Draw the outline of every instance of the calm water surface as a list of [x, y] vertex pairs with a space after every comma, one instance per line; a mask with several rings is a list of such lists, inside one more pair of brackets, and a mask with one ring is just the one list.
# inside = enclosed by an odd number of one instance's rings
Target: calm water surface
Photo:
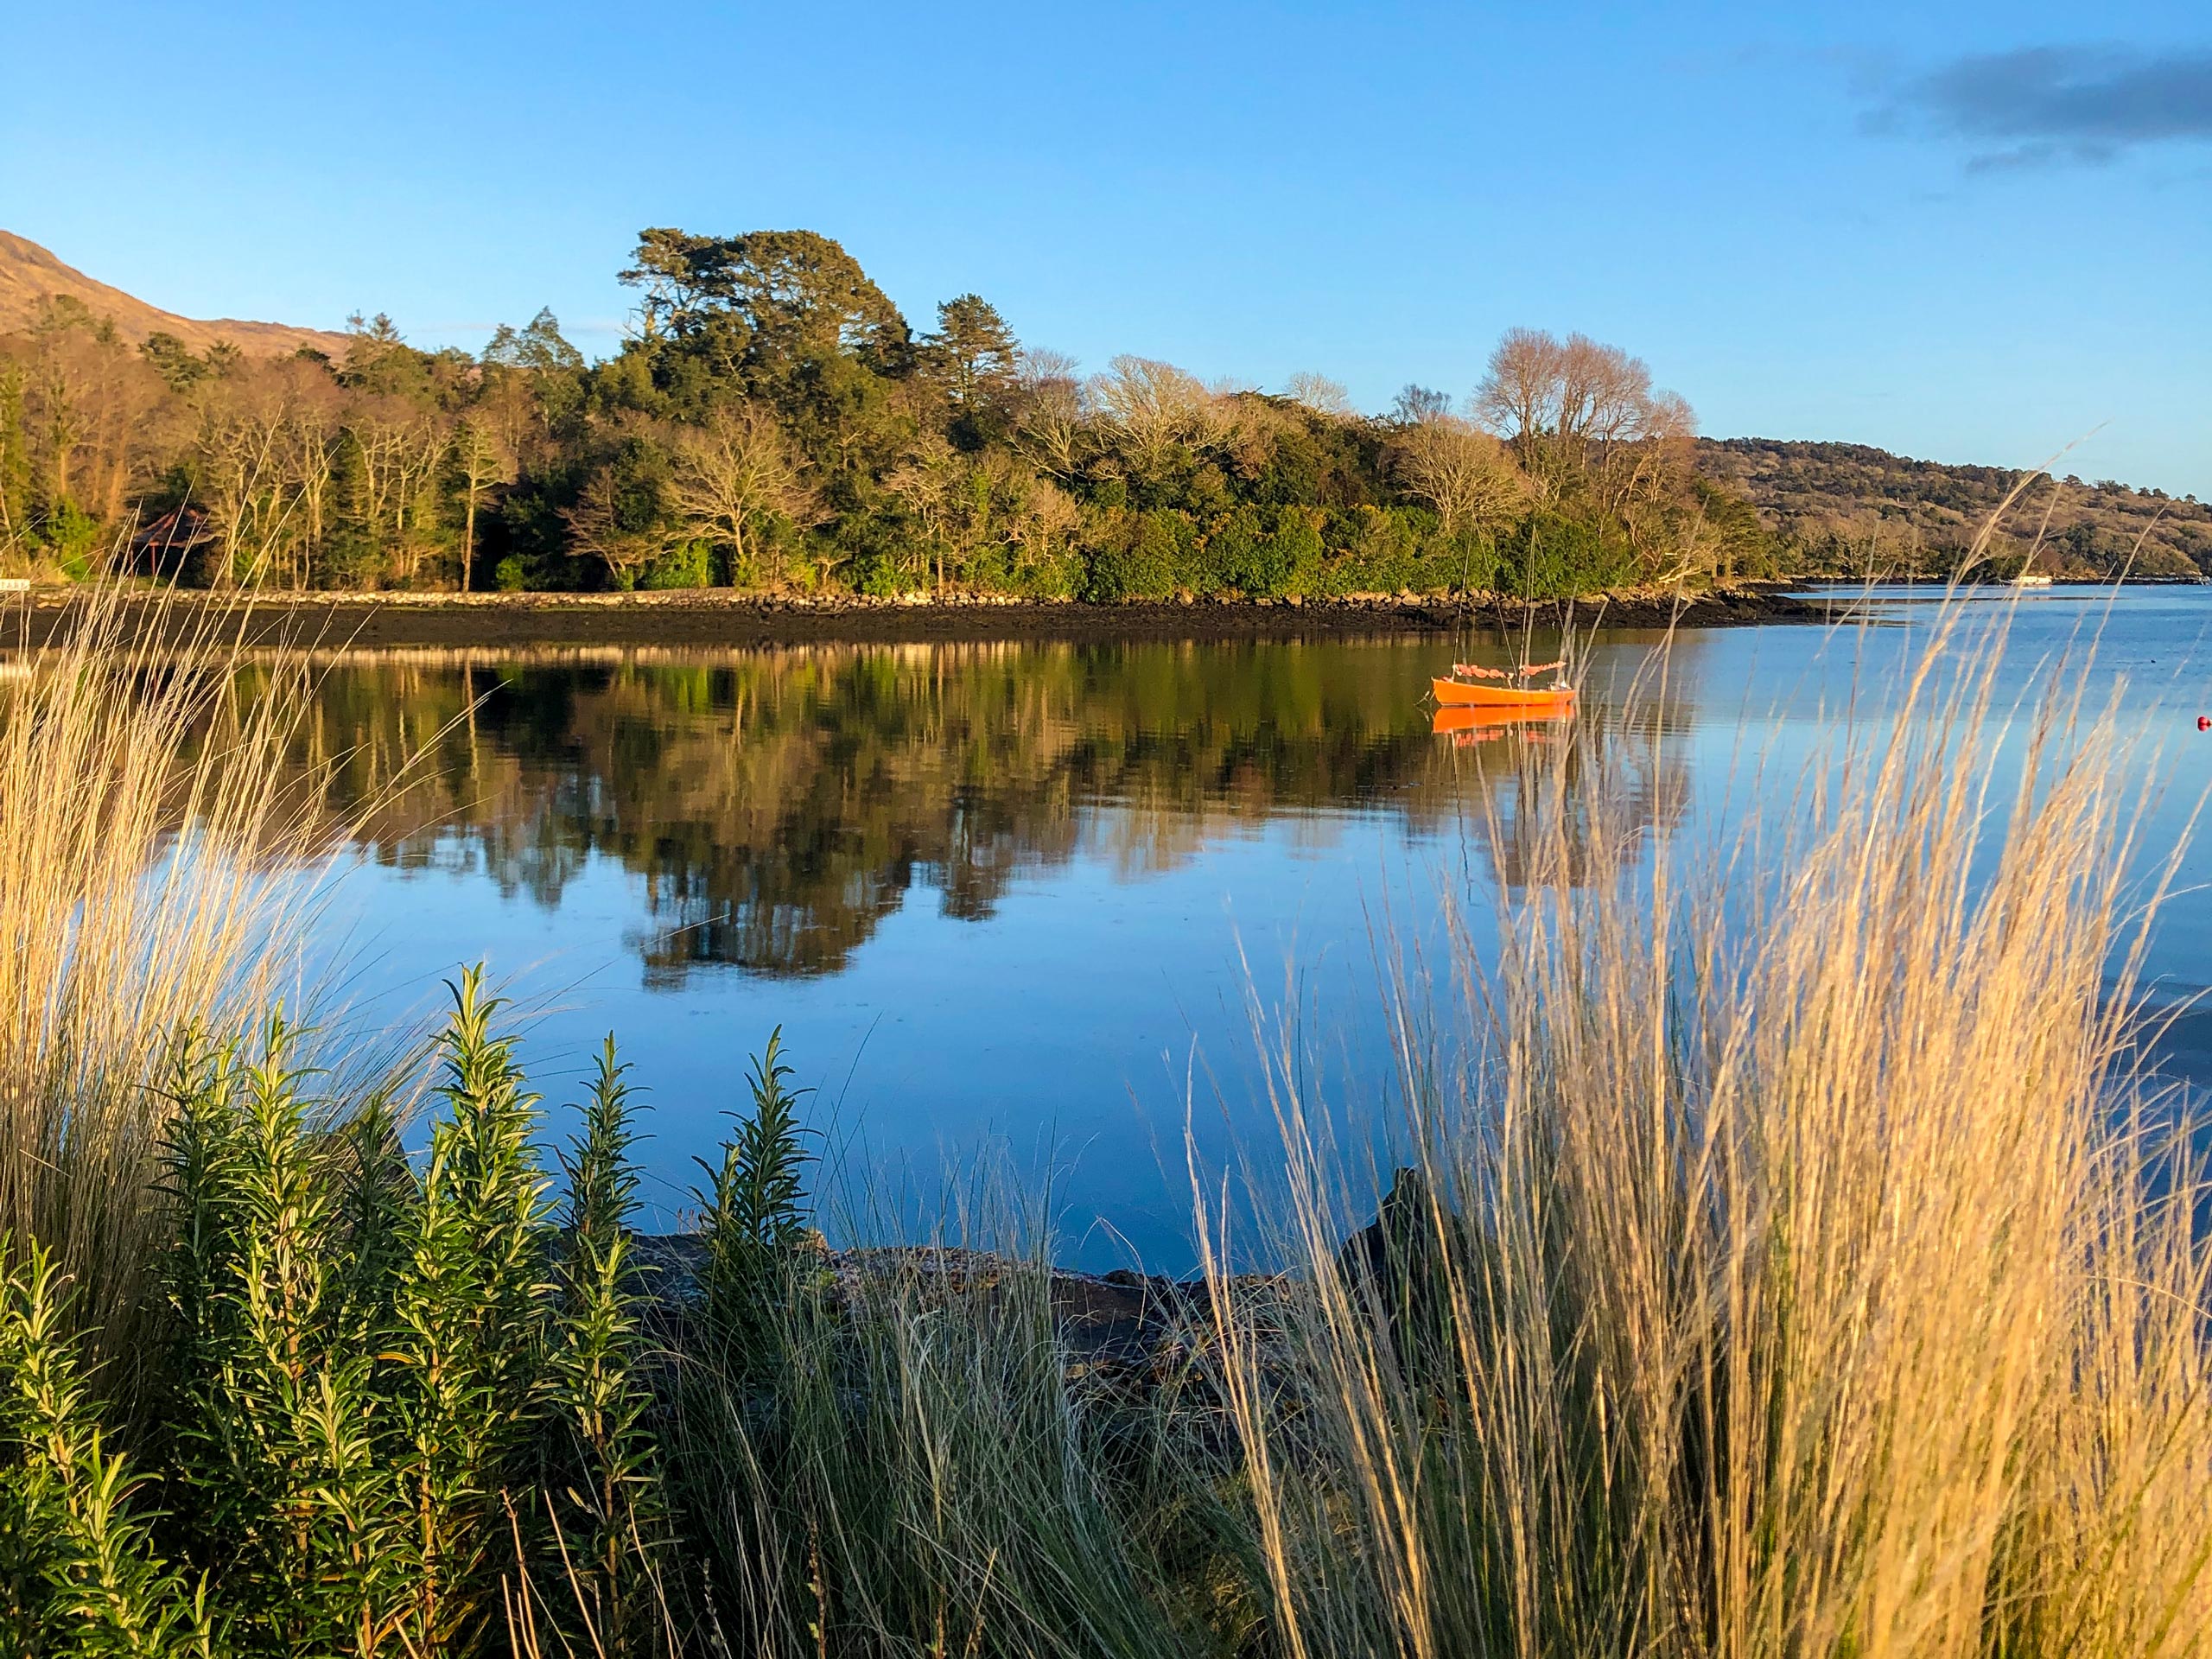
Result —
[[[655, 1204], [671, 1218], [741, 1090], [746, 1058], [778, 1025], [849, 1171], [923, 1195], [978, 1148], [1054, 1176], [1067, 1253], [1093, 1264], [1185, 1265], [1186, 1111], [1209, 1151], [1267, 1142], [1249, 1009], [1298, 1010], [1306, 1044], [1335, 1077], [1384, 1096], [1391, 1072], [1376, 1018], [1379, 955], [1436, 954], [1440, 897], [1516, 893], [1524, 746], [1555, 740], [1547, 728], [1436, 734], [1424, 696], [1450, 642], [818, 648], [781, 652], [365, 655], [343, 660], [324, 682], [315, 741], [343, 755], [341, 797], [384, 802], [328, 907], [324, 944], [359, 1017], [400, 1027], [433, 1007], [440, 978], [480, 958], [531, 1012], [525, 1058], [549, 1100], [570, 1098], [601, 1033], [615, 1030], [648, 1101]], [[1931, 609], [1908, 592], [1877, 592], [1865, 627], [1774, 626], [1683, 634], [1659, 674], [1654, 634], [1598, 634], [1580, 717], [1641, 826], [1630, 858], [1767, 810], [1840, 721], [1872, 718], [1919, 649]], [[2057, 590], [2021, 601], [2004, 661], [2005, 694], [2025, 695], [2098, 634], [2092, 691], [2126, 677], [2123, 726], [2153, 748], [2137, 772], [2157, 787], [2146, 843], [2163, 851], [2197, 803], [2212, 757], [2193, 720], [2212, 708], [2212, 589]], [[2163, 921], [2151, 963], [2164, 996], [2187, 997], [2212, 979], [2212, 896], [2184, 891]], [[2212, 1041], [2183, 1020], [2167, 1062], [2212, 1079]]]

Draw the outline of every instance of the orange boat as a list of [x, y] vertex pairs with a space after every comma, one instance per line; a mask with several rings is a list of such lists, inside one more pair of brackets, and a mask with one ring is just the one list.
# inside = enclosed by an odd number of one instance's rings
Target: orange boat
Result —
[[1433, 694], [1440, 703], [1510, 710], [1541, 711], [1562, 709], [1571, 704], [1576, 694], [1572, 687], [1535, 689], [1471, 683], [1452, 678], [1433, 678]]
[[1564, 661], [1507, 670], [1491, 669], [1476, 664], [1455, 663], [1451, 677], [1432, 679], [1433, 691], [1439, 704], [1531, 712], [1563, 709], [1572, 703], [1574, 690], [1564, 684], [1539, 689], [1519, 683], [1537, 674], [1563, 671]]

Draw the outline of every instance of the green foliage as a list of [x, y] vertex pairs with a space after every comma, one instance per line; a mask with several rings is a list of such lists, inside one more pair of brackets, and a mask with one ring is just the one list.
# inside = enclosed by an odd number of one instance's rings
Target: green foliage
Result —
[[172, 391], [183, 391], [202, 379], [209, 372], [209, 366], [175, 335], [160, 330], [150, 334], [139, 347], [141, 355], [150, 364]]
[[1630, 585], [1638, 578], [1638, 563], [1628, 542], [1602, 525], [1550, 511], [1531, 514], [1498, 552], [1496, 582], [1500, 590], [1527, 599], [1549, 599]]
[[652, 1557], [664, 1532], [656, 1450], [646, 1423], [653, 1402], [645, 1367], [643, 1300], [629, 1235], [638, 1186], [627, 1091], [611, 1034], [603, 1046], [581, 1132], [562, 1160], [568, 1184], [556, 1339], [549, 1368], [549, 1406], [562, 1432], [549, 1497], [561, 1548], [572, 1565], [578, 1618], [604, 1643], [627, 1651], [650, 1609]]
[[1226, 585], [1252, 598], [1274, 598], [1311, 592], [1324, 554], [1321, 539], [1310, 512], [1289, 506], [1275, 511], [1267, 533], [1249, 541], [1237, 550], [1236, 557], [1224, 564], [1221, 573]]
[[68, 1305], [51, 1255], [34, 1242], [16, 1256], [0, 1239], [0, 1653], [111, 1659], [214, 1654], [213, 1635], [201, 1594], [154, 1548], [150, 1516], [132, 1502], [139, 1484], [122, 1455], [108, 1452], [79, 1370], [69, 1332]]
[[708, 1328], [736, 1353], [753, 1352], [764, 1340], [786, 1288], [793, 1253], [806, 1230], [804, 1173], [809, 1160], [796, 1113], [799, 1094], [788, 1089], [791, 1068], [783, 1062], [779, 1027], [753, 1065], [748, 1080], [753, 1109], [724, 1147], [718, 1164], [696, 1160], [710, 1180], [700, 1197], [704, 1215], [701, 1304]]
[[840, 524], [830, 536], [813, 538], [826, 544], [855, 592], [874, 597], [891, 597], [919, 591], [926, 585], [926, 566], [916, 545], [888, 520], [872, 516]]
[[629, 1231], [637, 1187], [626, 1091], [610, 1039], [567, 1172], [565, 1244], [559, 1249], [533, 1142], [539, 1119], [479, 970], [454, 986], [454, 1010], [440, 1040], [442, 1105], [419, 1173], [408, 1167], [387, 1096], [377, 1090], [350, 1108], [312, 1095], [293, 1031], [272, 1020], [250, 1057], [234, 1045], [181, 1044], [162, 1166], [175, 1229], [167, 1281], [175, 1333], [165, 1407], [177, 1488], [188, 1496], [177, 1529], [212, 1576], [236, 1651], [244, 1654], [470, 1651], [505, 1620], [499, 1610], [516, 1578], [565, 1560], [586, 1605], [571, 1615], [618, 1649], [660, 1615], [645, 1597], [652, 1546], [660, 1535], [639, 1286]]
[[1127, 517], [1093, 553], [1084, 597], [1094, 602], [1112, 603], [1167, 599], [1174, 593], [1178, 566], [1184, 563], [1189, 525], [1176, 514], [1148, 512]]
[[99, 521], [66, 498], [56, 504], [44, 517], [39, 531], [49, 556], [73, 579], [81, 579], [92, 573], [106, 535]]
[[28, 537], [32, 507], [34, 475], [26, 416], [26, 377], [21, 369], [0, 357], [0, 544], [11, 545]]
[[497, 1557], [505, 1524], [499, 1494], [519, 1477], [545, 1374], [543, 1316], [550, 1292], [544, 1182], [531, 1141], [536, 1105], [512, 1060], [513, 1037], [493, 1035], [491, 1023], [502, 1004], [485, 993], [480, 969], [469, 970], [454, 988], [455, 1008], [442, 1038], [446, 1114], [434, 1128], [394, 1292], [392, 1356], [402, 1382], [396, 1404], [398, 1479], [416, 1526], [410, 1568], [409, 1624], [432, 1643], [458, 1641], [490, 1617], [496, 1602]]
[[521, 331], [505, 324], [499, 325], [480, 356], [487, 367], [527, 374], [580, 374], [587, 365], [582, 353], [561, 334], [558, 320], [550, 308], [542, 308]]
[[382, 1332], [360, 1317], [376, 1306], [356, 1293], [361, 1241], [346, 1238], [343, 1140], [317, 1132], [306, 1086], [315, 1074], [292, 1064], [297, 1036], [272, 1020], [251, 1063], [232, 1046], [187, 1057], [165, 1162], [178, 1225], [168, 1291], [185, 1345], [177, 1465], [203, 1560], [223, 1561], [241, 1643], [276, 1653], [332, 1649], [355, 1631], [390, 1629], [401, 1593], [394, 1574], [404, 1532], [377, 1439], [384, 1403], [372, 1354]]
[[650, 590], [697, 589], [712, 586], [711, 558], [709, 546], [700, 540], [683, 541], [649, 563], [639, 587]]
[[620, 1079], [628, 1068], [618, 1062], [614, 1038], [609, 1033], [599, 1053], [592, 1095], [584, 1109], [582, 1130], [575, 1144], [559, 1158], [569, 1192], [560, 1216], [571, 1267], [589, 1249], [610, 1249], [628, 1226], [635, 1207], [639, 1182], [630, 1155], [635, 1135], [630, 1122], [627, 1086]]

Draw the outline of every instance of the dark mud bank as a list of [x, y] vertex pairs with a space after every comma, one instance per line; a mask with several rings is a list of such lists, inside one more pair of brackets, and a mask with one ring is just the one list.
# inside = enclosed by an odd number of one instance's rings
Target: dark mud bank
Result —
[[[812, 601], [689, 593], [605, 595], [340, 595], [134, 598], [125, 602], [130, 626], [173, 642], [213, 635], [257, 646], [501, 648], [556, 645], [763, 648], [815, 643], [919, 643], [1026, 640], [1084, 642], [1320, 639], [1516, 631], [1525, 626], [1701, 627], [1827, 620], [1830, 607], [1769, 589], [1745, 588], [1702, 594], [1624, 593], [1566, 602], [1408, 598], [1297, 601], [1210, 601], [1102, 605], [1071, 602]], [[37, 647], [67, 635], [87, 613], [84, 599], [67, 595], [22, 606], [0, 624], [0, 643]]]

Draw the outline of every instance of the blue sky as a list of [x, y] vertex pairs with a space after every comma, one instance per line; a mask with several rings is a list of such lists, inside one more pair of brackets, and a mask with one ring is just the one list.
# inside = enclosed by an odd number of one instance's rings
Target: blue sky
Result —
[[386, 309], [416, 343], [467, 345], [549, 304], [588, 353], [613, 350], [629, 296], [613, 280], [640, 227], [811, 227], [841, 238], [919, 326], [940, 299], [971, 288], [995, 302], [1025, 339], [1098, 365], [1128, 350], [1266, 386], [1318, 369], [1377, 409], [1408, 379], [1465, 393], [1503, 327], [1578, 328], [1635, 350], [1695, 405], [1708, 434], [1851, 439], [1940, 459], [2031, 465], [2083, 438], [2059, 469], [2212, 496], [2212, 17], [2177, 4], [1473, 6], [610, 5], [507, 7], [448, 5], [20, 8], [0, 113], [0, 225], [169, 309], [334, 326], [350, 311]]

